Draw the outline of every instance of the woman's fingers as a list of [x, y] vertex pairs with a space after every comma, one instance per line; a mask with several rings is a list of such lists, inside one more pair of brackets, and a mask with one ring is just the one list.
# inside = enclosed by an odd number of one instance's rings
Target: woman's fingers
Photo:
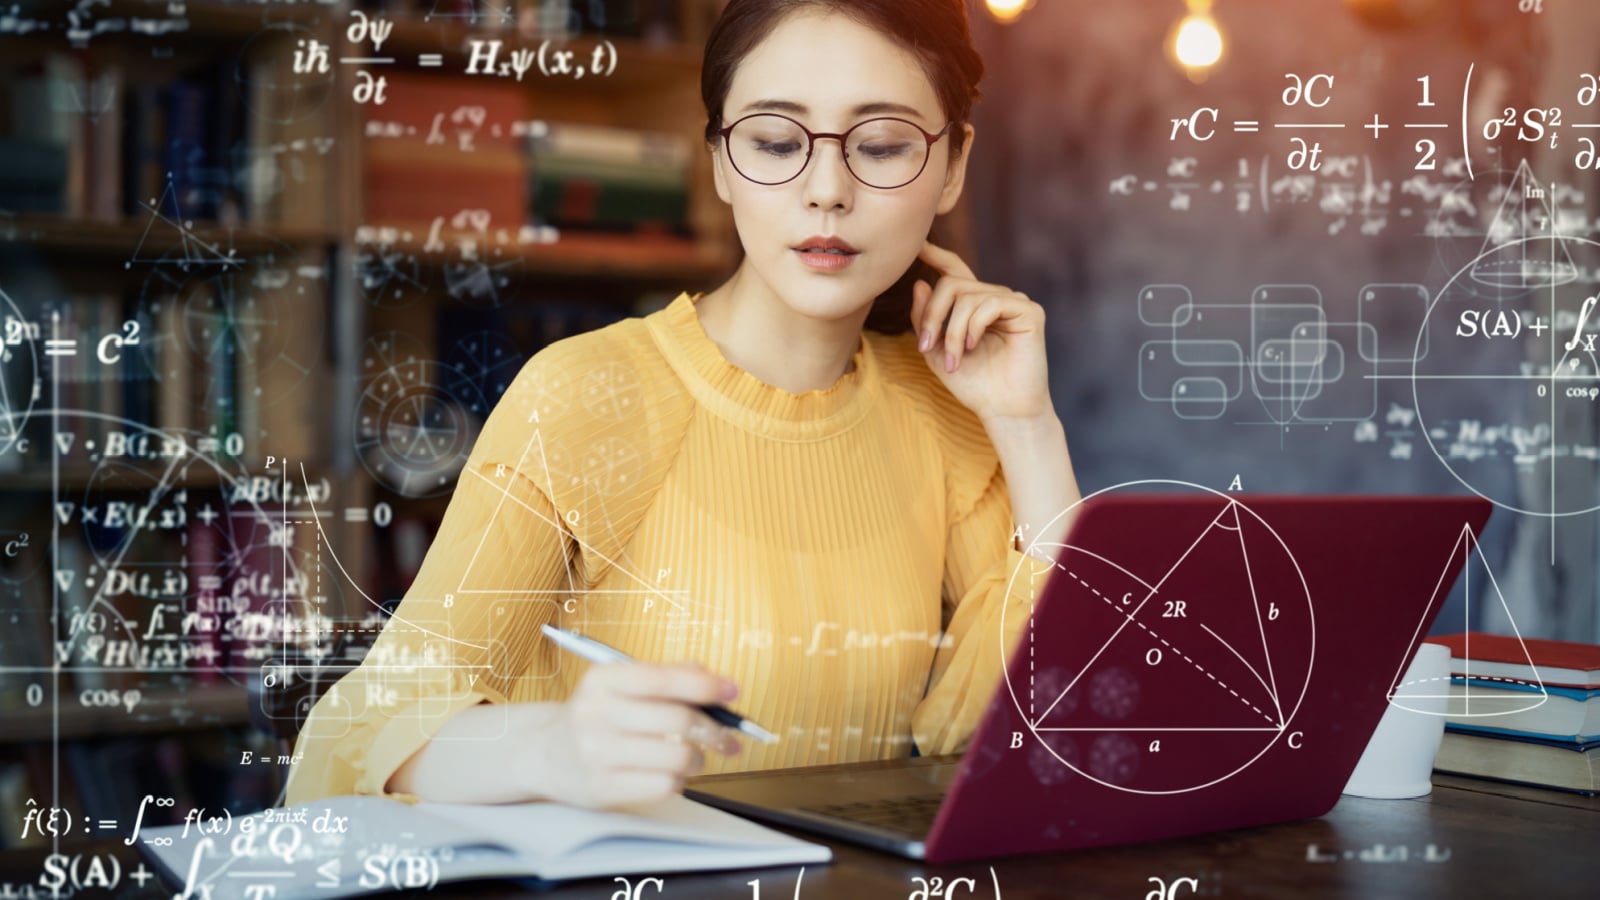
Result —
[[912, 289], [912, 304], [910, 314], [910, 322], [918, 337], [919, 352], [925, 352], [928, 348], [926, 344], [927, 335], [924, 329], [925, 317], [924, 313], [927, 302], [932, 292], [932, 285], [922, 279], [917, 279], [914, 283]]
[[611, 770], [626, 769], [667, 772], [671, 774], [686, 776], [698, 772], [704, 763], [704, 756], [699, 747], [685, 740], [672, 740], [664, 736], [626, 735], [613, 735], [587, 748], [587, 753], [601, 768]]
[[923, 307], [919, 329], [919, 348], [924, 352], [931, 350], [944, 338], [946, 320], [961, 294], [969, 291], [993, 288], [964, 277], [946, 276], [939, 279]]
[[699, 665], [691, 663], [671, 664], [622, 663], [594, 667], [590, 674], [616, 693], [638, 698], [669, 700], [698, 705], [720, 703], [737, 697], [737, 686], [730, 681], [715, 675]]
[[705, 714], [699, 707], [729, 701], [737, 695], [737, 686], [694, 663], [662, 665], [624, 663], [594, 665], [585, 673], [564, 708], [560, 721], [568, 738], [563, 742], [570, 789], [569, 802], [596, 807], [650, 801], [681, 791], [684, 779], [705, 769], [707, 751], [735, 755], [743, 748], [735, 735]]
[[937, 245], [926, 239], [918, 256], [945, 275], [969, 279], [976, 281], [976, 277], [971, 268], [955, 252]]
[[914, 309], [929, 322], [918, 349], [925, 353], [938, 346], [944, 358], [945, 371], [952, 372], [958, 369], [965, 354], [976, 348], [987, 331], [1022, 333], [1042, 326], [1043, 313], [1040, 307], [1024, 295], [1003, 286], [945, 278], [928, 294], [925, 302], [918, 303], [918, 296], [924, 291], [914, 288]]
[[953, 371], [958, 368], [965, 351], [976, 346], [977, 338], [983, 333], [980, 326], [975, 333], [972, 327], [975, 318], [980, 313], [998, 306], [1002, 300], [997, 295], [991, 294], [986, 295], [970, 294], [965, 296], [956, 304], [946, 328], [945, 349], [947, 371]]
[[737, 686], [694, 663], [659, 665], [625, 663], [592, 667], [583, 680], [604, 692], [599, 717], [606, 728], [620, 733], [680, 736], [694, 744], [728, 755], [740, 753], [742, 746], [736, 737], [696, 707], [725, 702], [738, 696]]
[[679, 703], [642, 701], [627, 699], [620, 699], [609, 706], [606, 722], [616, 731], [630, 734], [679, 736], [696, 745], [727, 755], [735, 755], [741, 748], [738, 739], [709, 717], [693, 707]]
[[662, 735], [667, 734], [687, 736], [696, 725], [696, 719], [705, 717], [687, 704], [666, 702], [644, 701], [627, 698], [618, 698], [606, 708], [606, 721], [609, 726], [619, 732]]
[[920, 351], [926, 354], [942, 341], [946, 371], [955, 371], [966, 351], [975, 348], [985, 330], [1005, 313], [1006, 298], [1014, 294], [1008, 287], [979, 281], [965, 262], [954, 252], [926, 240], [919, 256], [944, 274], [935, 285], [929, 286], [919, 279], [913, 287], [912, 321], [918, 330]]
[[[925, 240], [918, 256], [942, 274], [940, 279], [925, 293], [923, 302], [917, 303], [918, 290], [914, 287], [913, 321], [918, 333], [920, 352], [928, 352], [939, 340], [941, 326], [961, 283], [978, 284], [975, 274], [956, 253]], [[927, 283], [919, 279], [918, 284]]]
[[983, 334], [1005, 314], [1005, 305], [1001, 297], [990, 296], [977, 306], [967, 321], [965, 330], [966, 336], [965, 349], [969, 350], [975, 347]]

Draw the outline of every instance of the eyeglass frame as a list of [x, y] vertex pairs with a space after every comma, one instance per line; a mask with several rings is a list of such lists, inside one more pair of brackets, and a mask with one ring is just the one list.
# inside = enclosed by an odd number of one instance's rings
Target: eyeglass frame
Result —
[[[806, 171], [814, 152], [816, 139], [831, 138], [839, 141], [844, 165], [853, 178], [865, 186], [878, 190], [896, 190], [915, 182], [926, 169], [932, 146], [945, 136], [955, 121], [951, 120], [937, 132], [928, 132], [915, 122], [895, 116], [878, 116], [862, 120], [852, 125], [842, 133], [813, 132], [802, 123], [781, 113], [767, 112], [757, 112], [744, 116], [716, 132], [722, 139], [730, 163], [741, 176], [752, 183], [764, 186], [775, 186], [789, 183]], [[926, 152], [918, 172], [906, 181], [891, 187], [881, 187], [867, 182], [851, 167], [845, 138], [858, 127], [868, 123], [883, 120], [891, 120], [905, 123], [916, 129], [926, 140]], [[731, 131], [742, 122], [760, 116], [781, 118], [791, 122], [807, 136], [807, 153], [805, 161], [792, 176], [780, 182], [764, 182], [756, 180], [743, 172], [732, 159], [733, 154], [730, 137]]]

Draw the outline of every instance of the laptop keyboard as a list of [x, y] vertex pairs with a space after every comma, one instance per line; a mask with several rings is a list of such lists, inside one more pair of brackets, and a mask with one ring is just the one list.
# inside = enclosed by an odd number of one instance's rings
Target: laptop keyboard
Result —
[[887, 798], [849, 803], [799, 807], [803, 811], [912, 835], [920, 839], [930, 832], [944, 798], [942, 794], [893, 798]]

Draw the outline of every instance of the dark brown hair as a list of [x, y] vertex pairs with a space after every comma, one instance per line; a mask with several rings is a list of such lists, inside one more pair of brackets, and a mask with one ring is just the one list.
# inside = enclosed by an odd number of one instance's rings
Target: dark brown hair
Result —
[[[984, 73], [984, 65], [972, 41], [965, 0], [729, 0], [707, 38], [701, 76], [701, 93], [707, 116], [705, 139], [715, 149], [723, 123], [721, 114], [737, 65], [791, 13], [812, 8], [839, 12], [899, 43], [920, 61], [951, 124], [948, 138], [951, 161], [964, 151], [965, 133], [963, 129], [980, 94], [978, 84]], [[886, 334], [910, 330], [911, 286], [918, 277], [933, 283], [939, 274], [918, 259], [901, 279], [876, 299], [864, 327]]]

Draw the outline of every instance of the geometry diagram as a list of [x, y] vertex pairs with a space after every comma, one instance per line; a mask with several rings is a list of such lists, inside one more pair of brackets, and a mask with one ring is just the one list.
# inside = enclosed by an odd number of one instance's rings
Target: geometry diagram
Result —
[[137, 260], [150, 266], [141, 289], [137, 317], [144, 324], [146, 337], [139, 342], [145, 370], [155, 379], [188, 386], [174, 394], [203, 415], [185, 411], [179, 421], [199, 422], [214, 419], [253, 442], [263, 439], [254, 410], [288, 400], [313, 368], [313, 349], [304, 338], [311, 306], [306, 283], [314, 277], [298, 274], [293, 249], [279, 244], [248, 255], [217, 256], [214, 249], [187, 242], [185, 247], [159, 257]]
[[[1141, 399], [1169, 405], [1175, 417], [1188, 420], [1220, 419], [1231, 410], [1254, 414], [1246, 424], [1292, 427], [1369, 421], [1377, 412], [1377, 378], [1382, 351], [1382, 332], [1371, 318], [1377, 298], [1410, 293], [1414, 298], [1416, 285], [1368, 285], [1361, 290], [1362, 303], [1341, 317], [1331, 316], [1317, 287], [1301, 284], [1262, 284], [1252, 290], [1247, 303], [1196, 302], [1186, 286], [1152, 283], [1139, 291], [1137, 307], [1140, 322], [1157, 330], [1157, 335], [1139, 346], [1136, 383]], [[1409, 364], [1411, 339], [1420, 320], [1421, 305], [1413, 303], [1419, 316], [1405, 330], [1403, 362]]]
[[406, 306], [427, 293], [429, 285], [424, 269], [414, 253], [391, 246], [376, 245], [368, 246], [362, 245], [352, 257], [352, 279], [364, 298], [374, 306], [382, 308], [396, 308]]
[[[1543, 704], [1549, 697], [1492, 571], [1471, 528], [1465, 525], [1439, 578], [1432, 600], [1417, 624], [1412, 640], [1414, 647], [1421, 634], [1423, 624], [1429, 621], [1435, 608], [1446, 600], [1451, 585], [1445, 578], [1456, 570], [1458, 557], [1463, 560], [1464, 616], [1460, 629], [1466, 636], [1461, 684], [1454, 675], [1403, 681], [1409, 657], [1395, 674], [1386, 697], [1392, 705], [1423, 714], [1454, 717], [1492, 717], [1530, 710]], [[1520, 648], [1521, 660], [1533, 673], [1533, 680], [1472, 674], [1470, 613], [1475, 593], [1491, 595], [1500, 607]], [[1503, 687], [1516, 687], [1517, 693], [1513, 694], [1505, 690], [1487, 690], [1484, 681]], [[1429, 700], [1446, 700], [1445, 705], [1416, 702]], [[1490, 721], [1478, 724], [1491, 726], [1496, 723]], [[1456, 632], [1452, 625], [1446, 631]]]
[[[1062, 593], [1056, 613], [1072, 627], [1045, 631], [1049, 646], [1018, 646], [1027, 659], [1015, 676], [1008, 665], [1008, 687], [1035, 740], [1063, 766], [1105, 786], [1138, 794], [1171, 794], [1204, 788], [1240, 772], [1285, 736], [1305, 694], [1312, 667], [1314, 628], [1311, 599], [1298, 565], [1274, 529], [1238, 500], [1197, 485], [1163, 480], [1120, 485], [1089, 496], [1153, 485], [1167, 494], [1200, 492], [1201, 502], [1106, 507], [1093, 529], [1080, 529], [1069, 544], [1043, 548], [1058, 559], [1051, 578]], [[1172, 546], [1141, 546], [1151, 534], [1186, 535]]]
[[444, 371], [431, 360], [409, 359], [392, 363], [371, 377], [356, 407], [355, 433], [357, 454], [372, 475], [391, 490], [410, 498], [446, 492], [455, 480], [470, 453], [481, 424], [488, 413], [487, 405], [471, 382]]
[[[1522, 226], [1523, 221], [1550, 224], [1542, 189], [1525, 170], [1512, 185], [1489, 233], [1514, 235], [1513, 239], [1488, 246], [1449, 280], [1431, 304], [1417, 340], [1418, 352], [1411, 377], [1417, 417], [1431, 449], [1462, 486], [1512, 512], [1553, 518], [1596, 512], [1600, 507], [1592, 488], [1600, 474], [1600, 449], [1594, 437], [1594, 417], [1600, 406], [1600, 349], [1596, 341], [1600, 318], [1595, 311], [1596, 288], [1582, 273], [1600, 271], [1600, 242]], [[1531, 493], [1518, 486], [1526, 481], [1538, 485]], [[1423, 347], [1447, 350], [1424, 355]]]

